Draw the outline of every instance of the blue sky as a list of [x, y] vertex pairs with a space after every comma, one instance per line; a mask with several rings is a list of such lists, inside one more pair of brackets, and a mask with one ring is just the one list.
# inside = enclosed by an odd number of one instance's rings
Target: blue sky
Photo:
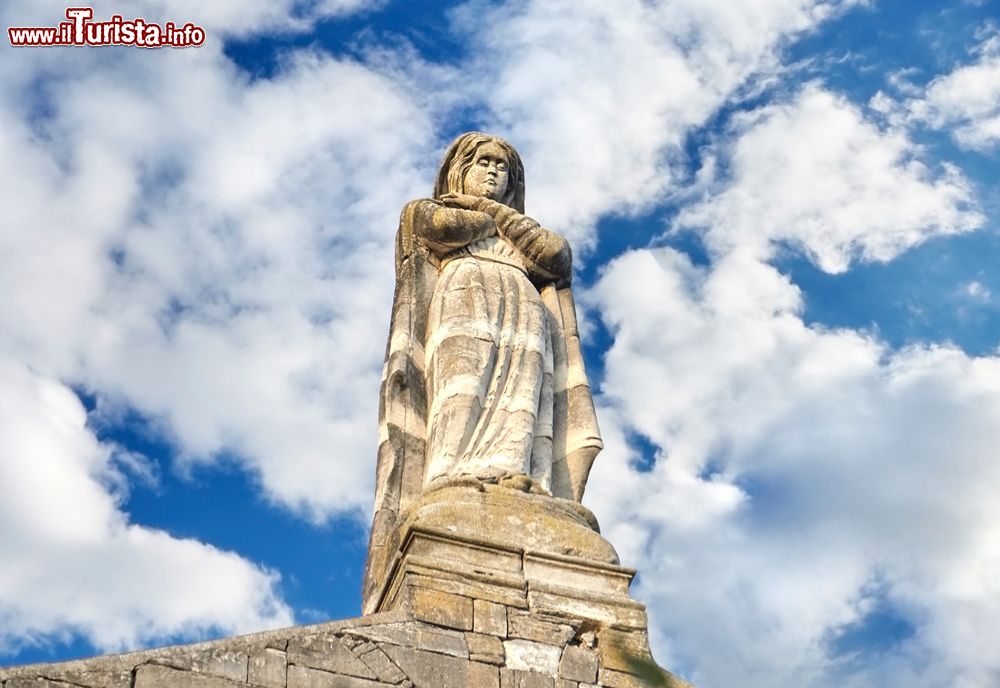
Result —
[[[94, 4], [95, 15], [201, 24], [209, 37], [200, 49], [0, 48], [0, 556], [0, 664], [48, 661], [357, 615], [373, 486], [377, 390], [392, 290], [392, 238], [401, 205], [428, 192], [444, 146], [461, 131], [480, 128], [510, 139], [526, 160], [527, 213], [574, 242], [578, 303], [605, 442], [585, 498], [626, 563], [641, 570], [633, 592], [648, 604], [655, 657], [699, 686], [987, 686], [1000, 684], [1000, 463], [1000, 300], [997, 165], [1000, 148], [1000, 7], [995, 0], [526, 1], [445, 3], [350, 0], [134, 1]], [[56, 25], [66, 6], [15, 0], [0, 7], [4, 27]]]

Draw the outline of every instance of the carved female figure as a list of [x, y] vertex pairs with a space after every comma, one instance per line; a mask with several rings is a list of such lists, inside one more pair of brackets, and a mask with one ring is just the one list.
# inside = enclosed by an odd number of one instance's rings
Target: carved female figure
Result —
[[565, 240], [521, 214], [524, 180], [518, 154], [504, 141], [474, 135], [463, 138], [448, 166], [447, 189], [435, 189], [439, 202], [417, 201], [412, 229], [438, 262], [439, 275], [429, 306], [424, 356], [428, 409], [424, 484], [429, 486], [463, 476], [506, 483], [551, 494], [553, 427], [553, 328], [536, 284], [569, 283], [571, 267], [570, 248]]
[[412, 201], [403, 208], [396, 244], [396, 290], [380, 400], [380, 436], [375, 510], [368, 570], [402, 510], [421, 493], [442, 485], [484, 482], [579, 501], [593, 460], [602, 447], [580, 349], [571, 290], [571, 252], [567, 241], [524, 214], [524, 174], [520, 156], [506, 140], [473, 131], [458, 137], [446, 151], [431, 198]]

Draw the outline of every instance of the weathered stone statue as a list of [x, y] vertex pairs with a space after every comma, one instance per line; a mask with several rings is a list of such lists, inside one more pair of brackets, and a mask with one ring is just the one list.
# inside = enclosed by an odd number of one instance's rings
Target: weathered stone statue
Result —
[[377, 548], [402, 513], [420, 494], [443, 486], [479, 481], [580, 502], [594, 458], [602, 447], [582, 357], [571, 290], [572, 258], [568, 242], [524, 214], [524, 172], [520, 157], [509, 142], [476, 131], [459, 136], [446, 151], [431, 198], [412, 201], [403, 208], [396, 243], [396, 289], [380, 399], [380, 439], [372, 546]]
[[[466, 133], [453, 142], [443, 159], [432, 199], [415, 200], [404, 207], [397, 239], [397, 288], [382, 391], [378, 508], [394, 508], [409, 495], [465, 476], [580, 501], [592, 462], [602, 446], [581, 355], [571, 291], [571, 250], [566, 240], [524, 215], [524, 173], [519, 155], [505, 140], [479, 133]], [[413, 474], [413, 483], [399, 481], [400, 496], [392, 495], [392, 473]]]

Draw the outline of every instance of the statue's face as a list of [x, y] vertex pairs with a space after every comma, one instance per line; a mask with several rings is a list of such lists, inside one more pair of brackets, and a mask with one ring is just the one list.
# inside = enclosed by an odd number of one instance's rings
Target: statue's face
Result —
[[507, 188], [508, 176], [508, 162], [503, 149], [497, 144], [492, 141], [479, 147], [476, 152], [476, 158], [463, 179], [464, 192], [470, 195], [489, 198], [498, 201], [502, 198]]

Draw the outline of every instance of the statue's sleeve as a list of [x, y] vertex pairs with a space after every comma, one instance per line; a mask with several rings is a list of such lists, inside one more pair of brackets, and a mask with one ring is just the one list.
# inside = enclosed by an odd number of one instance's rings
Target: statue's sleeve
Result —
[[428, 199], [413, 201], [413, 231], [430, 250], [440, 257], [468, 244], [497, 234], [497, 224], [493, 217], [485, 212], [447, 207]]
[[495, 221], [499, 234], [505, 237], [519, 250], [526, 261], [529, 273], [546, 281], [556, 282], [561, 286], [568, 286], [572, 271], [572, 254], [569, 244], [563, 237], [556, 233], [541, 227], [538, 222], [501, 203], [487, 199], [481, 199], [479, 203], [480, 209], [491, 216]]

